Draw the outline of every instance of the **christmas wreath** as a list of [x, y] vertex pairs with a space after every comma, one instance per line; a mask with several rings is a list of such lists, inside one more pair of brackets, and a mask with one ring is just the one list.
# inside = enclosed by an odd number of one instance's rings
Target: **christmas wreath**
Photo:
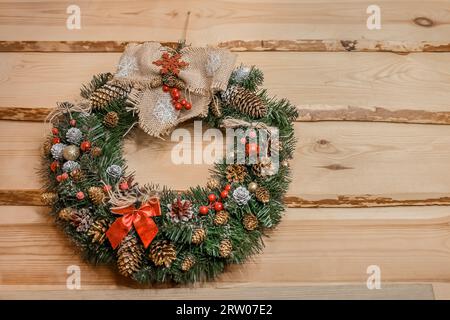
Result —
[[[297, 109], [284, 99], [279, 100], [271, 97], [262, 89], [263, 73], [255, 67], [235, 66], [235, 55], [224, 49], [212, 48], [195, 48], [181, 44], [172, 48], [151, 42], [142, 44], [129, 44], [120, 59], [116, 72], [95, 75], [90, 83], [81, 87], [81, 98], [76, 103], [60, 102], [48, 118], [53, 127], [43, 146], [43, 163], [41, 171], [45, 183], [42, 201], [52, 207], [51, 214], [88, 260], [94, 263], [114, 263], [121, 274], [143, 283], [174, 281], [179, 283], [194, 282], [213, 278], [222, 272], [227, 264], [240, 263], [261, 250], [265, 231], [277, 225], [284, 211], [283, 198], [290, 181], [288, 160], [292, 157], [295, 141], [292, 122], [297, 118]], [[233, 147], [224, 158], [213, 166], [207, 185], [194, 187], [184, 192], [178, 192], [152, 184], [140, 185], [133, 181], [133, 174], [128, 172], [122, 152], [123, 140], [132, 136], [136, 124], [149, 135], [159, 137], [168, 133], [180, 123], [200, 116], [210, 127], [240, 129], [232, 141]]]

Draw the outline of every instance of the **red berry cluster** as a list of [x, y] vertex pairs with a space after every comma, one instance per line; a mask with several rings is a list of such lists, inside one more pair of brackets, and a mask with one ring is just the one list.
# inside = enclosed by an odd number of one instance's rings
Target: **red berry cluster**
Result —
[[228, 194], [231, 189], [231, 185], [226, 185], [223, 190], [220, 194], [220, 198], [218, 199], [216, 195], [212, 193], [208, 195], [209, 205], [205, 206], [200, 206], [199, 211], [200, 215], [204, 215], [208, 214], [209, 210], [213, 209], [216, 211], [220, 211], [224, 209], [223, 205], [222, 200], [228, 197]]
[[165, 92], [170, 92], [170, 94], [172, 98], [172, 103], [175, 109], [178, 110], [182, 110], [183, 108], [189, 111], [192, 107], [191, 103], [189, 103], [186, 99], [181, 97], [181, 94], [178, 88], [172, 87], [172, 88], [166, 85], [163, 85], [162, 90]]

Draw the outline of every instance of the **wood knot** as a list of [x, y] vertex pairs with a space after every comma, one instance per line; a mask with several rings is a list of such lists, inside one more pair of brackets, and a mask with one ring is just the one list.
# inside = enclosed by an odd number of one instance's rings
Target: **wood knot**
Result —
[[328, 141], [324, 139], [321, 139], [316, 142], [320, 145], [325, 145], [329, 144], [329, 141]]
[[435, 24], [434, 23], [431, 19], [424, 17], [418, 17], [413, 20], [413, 21], [415, 24], [423, 27], [431, 27]]
[[340, 40], [341, 44], [347, 52], [348, 51], [352, 51], [356, 50], [357, 40]]

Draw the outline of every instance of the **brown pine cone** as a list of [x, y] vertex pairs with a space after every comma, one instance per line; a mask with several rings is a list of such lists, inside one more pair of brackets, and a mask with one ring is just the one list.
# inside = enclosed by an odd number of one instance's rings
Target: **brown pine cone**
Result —
[[84, 174], [81, 169], [76, 169], [70, 172], [71, 179], [72, 178], [75, 182], [82, 181], [80, 180], [84, 179]]
[[191, 243], [195, 244], [199, 244], [203, 242], [205, 240], [206, 236], [206, 232], [203, 228], [199, 228], [195, 230], [194, 230], [192, 235], [191, 242]]
[[125, 276], [130, 277], [139, 270], [142, 264], [144, 249], [135, 236], [129, 233], [121, 242], [117, 251], [117, 264], [119, 273]]
[[105, 125], [106, 126], [110, 128], [116, 127], [119, 121], [119, 117], [117, 113], [113, 111], [109, 111], [104, 117], [104, 119], [103, 121]]
[[88, 193], [89, 197], [94, 204], [97, 205], [102, 204], [105, 198], [105, 194], [102, 188], [100, 187], [93, 186], [88, 189]]
[[249, 231], [255, 230], [258, 226], [258, 221], [257, 217], [253, 214], [246, 214], [244, 217], [242, 222], [245, 229]]
[[247, 175], [247, 170], [245, 166], [243, 165], [235, 164], [231, 164], [226, 167], [226, 177], [229, 182], [235, 182], [242, 183]]
[[217, 213], [214, 218], [214, 224], [217, 225], [223, 225], [227, 223], [229, 219], [229, 214], [227, 211], [223, 210]]
[[185, 272], [189, 271], [195, 264], [195, 258], [192, 256], [187, 256], [182, 262], [181, 266], [181, 270]]
[[101, 148], [96, 146], [97, 147], [93, 147], [90, 152], [90, 153], [93, 157], [97, 157], [101, 156], [102, 152], [102, 149]]
[[91, 107], [95, 110], [103, 109], [111, 102], [117, 99], [122, 98], [126, 98], [131, 90], [131, 86], [126, 86], [115, 83], [115, 84], [107, 83], [101, 87], [93, 92], [89, 98]]
[[184, 81], [177, 77], [172, 75], [168, 75], [170, 76], [165, 76], [163, 79], [164, 84], [168, 86], [169, 87], [175, 87], [182, 90], [186, 88], [186, 85]]
[[58, 194], [57, 194], [53, 192], [44, 192], [46, 193], [42, 193], [41, 197], [41, 201], [47, 206], [52, 206], [58, 199]]
[[224, 102], [238, 110], [242, 113], [247, 115], [253, 118], [261, 118], [267, 115], [268, 110], [267, 106], [261, 98], [253, 92], [246, 89], [242, 87], [236, 86], [232, 86], [222, 93], [222, 98]]
[[170, 241], [166, 240], [160, 240], [155, 243], [151, 246], [149, 256], [150, 258], [156, 266], [164, 266], [168, 268], [171, 264], [176, 258], [176, 250], [174, 245]]
[[99, 220], [95, 221], [91, 226], [88, 231], [88, 235], [93, 238], [92, 239], [92, 243], [97, 243], [101, 244], [105, 241], [106, 237], [106, 231], [108, 230], [109, 226], [109, 225], [106, 220], [102, 219]]
[[150, 83], [150, 87], [153, 88], [157, 88], [162, 86], [163, 84], [163, 80], [161, 76], [160, 76], [153, 78]]
[[220, 189], [220, 183], [217, 179], [213, 178], [209, 178], [207, 182], [207, 187], [212, 190], [215, 189]]
[[58, 217], [63, 220], [66, 221], [72, 221], [74, 218], [76, 214], [76, 210], [72, 209], [74, 208], [67, 207], [62, 209], [58, 212]]
[[259, 201], [263, 203], [268, 203], [270, 200], [270, 194], [268, 190], [266, 188], [262, 187], [258, 187], [256, 191], [255, 190], [255, 195], [258, 201]]
[[225, 239], [221, 241], [219, 247], [219, 253], [221, 257], [225, 258], [229, 257], [232, 251], [232, 244], [230, 240], [229, 239]]

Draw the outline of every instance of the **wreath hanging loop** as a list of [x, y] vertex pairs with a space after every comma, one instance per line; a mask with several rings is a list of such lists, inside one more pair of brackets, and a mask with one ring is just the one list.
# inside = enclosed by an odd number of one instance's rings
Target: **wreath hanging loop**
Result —
[[[287, 101], [272, 98], [262, 89], [263, 73], [255, 67], [235, 66], [235, 55], [223, 49], [211, 48], [194, 48], [181, 45], [175, 50], [169, 50], [158, 43], [130, 44], [120, 59], [116, 72], [97, 75], [81, 89], [82, 100], [76, 104], [60, 103], [50, 117], [53, 127], [43, 146], [43, 164], [41, 172], [45, 182], [42, 200], [52, 208], [51, 212], [56, 221], [90, 260], [96, 263], [114, 263], [121, 274], [143, 283], [173, 281], [182, 283], [210, 279], [221, 273], [228, 264], [244, 262], [248, 257], [260, 251], [263, 246], [262, 237], [265, 231], [276, 226], [280, 220], [284, 209], [283, 197], [288, 186], [290, 170], [288, 160], [292, 158], [295, 144], [293, 122], [297, 116], [296, 108]], [[206, 187], [192, 187], [184, 192], [176, 192], [168, 188], [155, 185], [139, 185], [128, 171], [121, 148], [124, 137], [137, 123], [144, 131], [153, 136], [161, 137], [184, 121], [200, 117], [212, 128], [237, 129], [231, 153], [213, 167]], [[250, 162], [251, 155], [256, 155], [256, 161]]]

